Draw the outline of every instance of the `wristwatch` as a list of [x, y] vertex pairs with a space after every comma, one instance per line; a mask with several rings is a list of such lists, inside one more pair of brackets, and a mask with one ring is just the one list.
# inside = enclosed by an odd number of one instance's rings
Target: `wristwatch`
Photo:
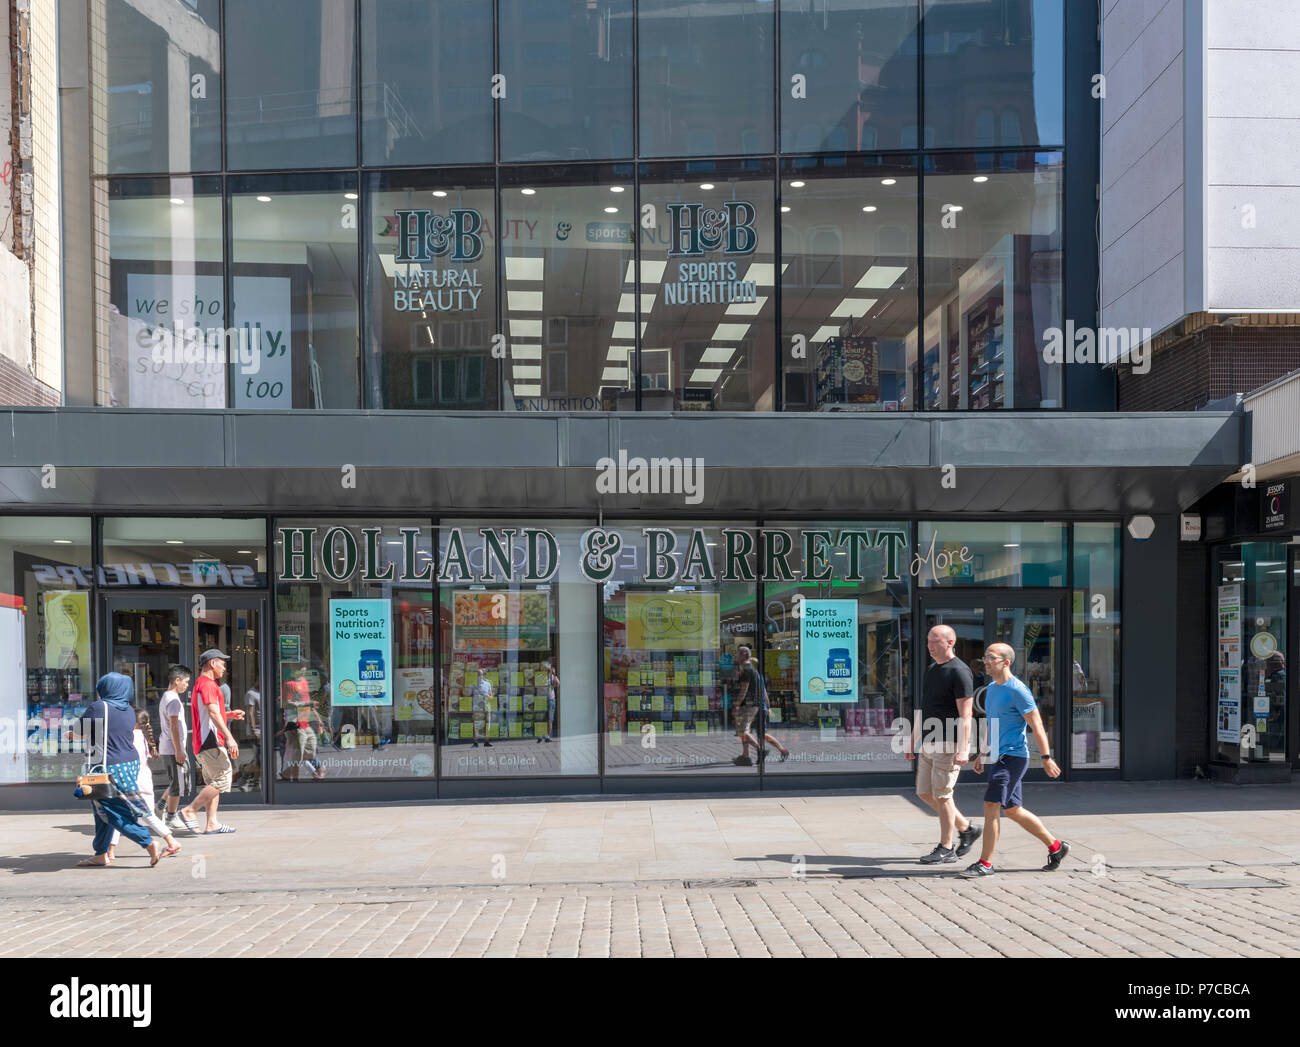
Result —
[[1041, 759], [1044, 761], [1051, 759], [1053, 759], [1051, 753], [1047, 753], [1042, 755]]

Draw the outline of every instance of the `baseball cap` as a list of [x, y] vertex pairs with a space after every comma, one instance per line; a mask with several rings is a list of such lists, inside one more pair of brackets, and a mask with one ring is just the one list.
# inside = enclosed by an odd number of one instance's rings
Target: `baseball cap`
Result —
[[210, 661], [217, 659], [228, 661], [230, 660], [229, 656], [216, 648], [205, 650], [200, 656], [199, 661], [200, 668]]

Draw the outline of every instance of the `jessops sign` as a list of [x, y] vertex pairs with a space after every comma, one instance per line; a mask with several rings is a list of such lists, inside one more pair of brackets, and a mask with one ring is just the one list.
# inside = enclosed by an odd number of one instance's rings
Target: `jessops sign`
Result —
[[[792, 582], [863, 581], [868, 550], [882, 550], [881, 581], [900, 582], [909, 538], [905, 526], [874, 528], [805, 529], [799, 542], [792, 530], [723, 528], [721, 547], [714, 553], [706, 529], [642, 528], [636, 547], [641, 582], [661, 584], [728, 581]], [[400, 541], [385, 541], [383, 528], [377, 526], [353, 528], [333, 527], [280, 527], [280, 581], [347, 581], [358, 575], [367, 582], [428, 583], [435, 578], [435, 564], [426, 552], [428, 531], [418, 527], [399, 528]], [[443, 529], [442, 565], [436, 572], [438, 582], [543, 583], [554, 578], [560, 566], [561, 546], [554, 533], [544, 527]], [[577, 568], [591, 582], [606, 582], [626, 563], [625, 536], [619, 529], [594, 527], [580, 535]], [[398, 555], [385, 555], [384, 548], [395, 544], [401, 547]]]

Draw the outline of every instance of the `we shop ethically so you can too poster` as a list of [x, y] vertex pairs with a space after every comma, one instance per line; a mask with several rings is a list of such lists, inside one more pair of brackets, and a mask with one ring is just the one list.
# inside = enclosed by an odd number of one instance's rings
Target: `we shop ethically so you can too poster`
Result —
[[391, 705], [393, 698], [391, 603], [387, 600], [341, 599], [329, 601], [331, 701], [334, 707]]

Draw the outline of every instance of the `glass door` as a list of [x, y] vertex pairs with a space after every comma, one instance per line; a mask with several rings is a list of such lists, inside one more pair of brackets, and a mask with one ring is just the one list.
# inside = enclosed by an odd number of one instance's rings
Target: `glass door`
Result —
[[[983, 652], [993, 642], [1008, 643], [1016, 653], [1011, 672], [1031, 690], [1039, 707], [1055, 759], [1065, 769], [1068, 761], [1058, 704], [1059, 680], [1064, 679], [1062, 629], [1070, 620], [1066, 617], [1065, 592], [1023, 591], [928, 593], [921, 595], [921, 641], [915, 645], [919, 658], [913, 707], [919, 709], [922, 680], [929, 661], [923, 641], [929, 630], [939, 624], [948, 625], [958, 634], [954, 654], [970, 667], [974, 681], [976, 717], [983, 715], [983, 695], [990, 680], [984, 669]], [[1041, 756], [1032, 735], [1028, 736], [1031, 768], [1041, 769]]]
[[134, 706], [148, 711], [157, 736], [159, 699], [166, 688], [169, 667], [185, 662], [193, 648], [191, 623], [183, 612], [183, 600], [178, 596], [143, 595], [107, 597], [105, 618], [108, 628], [109, 663], [105, 671], [119, 672], [132, 678], [135, 685]]

